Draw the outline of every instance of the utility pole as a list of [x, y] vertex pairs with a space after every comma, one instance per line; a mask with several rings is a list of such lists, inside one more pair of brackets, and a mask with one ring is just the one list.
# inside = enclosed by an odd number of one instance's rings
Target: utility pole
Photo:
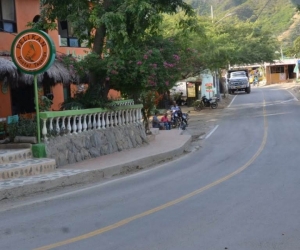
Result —
[[212, 22], [213, 24], [214, 15], [213, 10], [213, 6], [211, 4], [211, 16]]

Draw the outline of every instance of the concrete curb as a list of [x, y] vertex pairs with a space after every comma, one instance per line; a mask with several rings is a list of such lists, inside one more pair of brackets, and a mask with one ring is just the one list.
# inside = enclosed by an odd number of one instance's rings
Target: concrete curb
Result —
[[124, 163], [116, 165], [101, 169], [91, 170], [86, 170], [82, 172], [67, 176], [63, 176], [58, 178], [46, 180], [39, 181], [35, 183], [30, 183], [23, 185], [18, 186], [0, 190], [0, 200], [15, 198], [57, 189], [65, 187], [70, 186], [81, 184], [86, 184], [100, 181], [105, 178], [110, 178], [114, 176], [127, 174], [135, 172], [172, 159], [179, 156], [183, 154], [187, 151], [190, 144], [191, 144], [192, 138], [190, 135], [186, 140], [180, 147], [158, 154], [153, 153], [153, 154], [136, 160], [124, 162]]

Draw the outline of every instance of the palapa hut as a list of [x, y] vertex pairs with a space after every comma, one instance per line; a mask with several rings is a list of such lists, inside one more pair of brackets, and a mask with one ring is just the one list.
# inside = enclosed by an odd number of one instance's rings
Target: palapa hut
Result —
[[[20, 72], [12, 62], [10, 57], [6, 56], [7, 57], [0, 57], [0, 101], [0, 118], [16, 114], [35, 113], [34, 100], [34, 88], [33, 84], [34, 80], [34, 76]], [[54, 110], [58, 110], [61, 103], [71, 95], [70, 84], [79, 82], [78, 78], [74, 79], [67, 68], [59, 61], [55, 60], [54, 64], [46, 71], [38, 75], [38, 79], [39, 95], [53, 94], [53, 104], [51, 108]]]

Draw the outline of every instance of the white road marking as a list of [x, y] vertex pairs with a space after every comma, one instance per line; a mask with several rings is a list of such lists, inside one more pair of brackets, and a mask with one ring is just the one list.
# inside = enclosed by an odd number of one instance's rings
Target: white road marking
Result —
[[232, 100], [228, 106], [227, 108], [231, 108], [230, 107], [237, 96], [237, 94]]
[[207, 139], [208, 139], [216, 130], [219, 126], [220, 125], [216, 125], [214, 129], [204, 138]]

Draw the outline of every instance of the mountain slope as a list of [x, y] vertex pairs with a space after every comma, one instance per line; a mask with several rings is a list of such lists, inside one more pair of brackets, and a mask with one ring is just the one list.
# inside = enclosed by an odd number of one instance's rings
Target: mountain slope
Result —
[[291, 43], [300, 33], [299, 19], [294, 5], [291, 0], [186, 0], [186, 2], [192, 5], [199, 15], [206, 16], [204, 15], [211, 16], [211, 5], [213, 10], [213, 15], [215, 19], [220, 19], [229, 13], [235, 13], [233, 15], [242, 21], [246, 21], [253, 22], [257, 21], [261, 23], [264, 30], [272, 31], [275, 36], [279, 36], [280, 39], [286, 43]]

